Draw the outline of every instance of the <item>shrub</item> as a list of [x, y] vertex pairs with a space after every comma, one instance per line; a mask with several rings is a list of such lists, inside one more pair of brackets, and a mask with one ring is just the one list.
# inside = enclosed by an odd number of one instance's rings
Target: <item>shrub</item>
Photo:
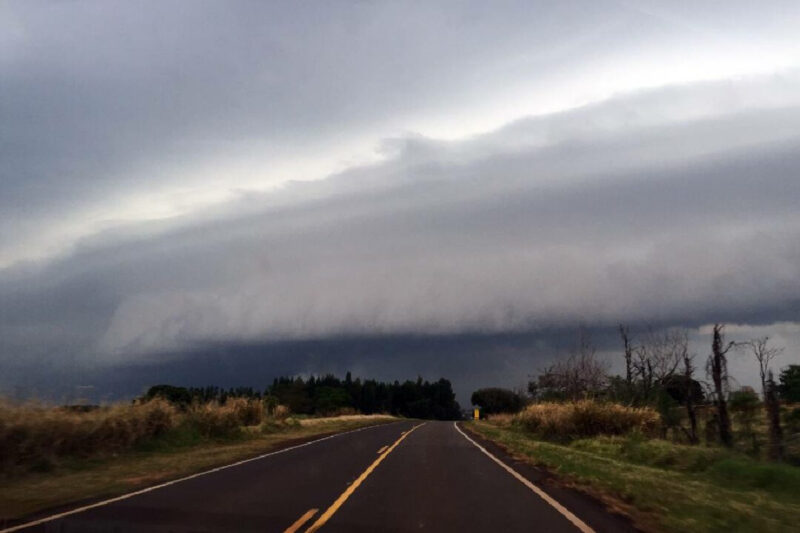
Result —
[[569, 440], [600, 435], [621, 435], [636, 431], [649, 435], [654, 435], [660, 425], [660, 418], [657, 412], [650, 408], [634, 408], [611, 403], [603, 403], [589, 400], [567, 403], [544, 403], [530, 405], [515, 417], [515, 422], [545, 438], [559, 440]]
[[236, 410], [235, 402], [229, 402], [225, 405], [221, 405], [217, 403], [194, 404], [187, 410], [187, 422], [196, 428], [202, 436], [214, 438], [227, 438], [237, 436], [241, 433], [240, 422], [240, 417]]
[[256, 399], [238, 398], [233, 398], [226, 401], [226, 406], [231, 408], [234, 412], [240, 424], [246, 426], [260, 425], [264, 417], [265, 408], [262, 402]]
[[288, 406], [284, 405], [277, 405], [274, 409], [272, 415], [276, 419], [283, 420], [290, 416], [291, 412]]

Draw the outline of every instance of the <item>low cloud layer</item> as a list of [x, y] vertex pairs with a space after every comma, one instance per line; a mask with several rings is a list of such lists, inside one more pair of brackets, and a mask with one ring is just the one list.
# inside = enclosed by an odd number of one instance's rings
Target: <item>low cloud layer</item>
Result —
[[[385, 163], [353, 169], [316, 183], [297, 184], [275, 194], [250, 194], [209, 215], [98, 235], [58, 261], [40, 266], [36, 274], [8, 268], [3, 283], [4, 338], [23, 345], [33, 337], [43, 344], [74, 339], [86, 355], [116, 362], [149, 353], [180, 350], [202, 342], [308, 339], [343, 335], [487, 333], [522, 332], [581, 323], [612, 325], [618, 322], [702, 324], [717, 320], [761, 322], [796, 320], [800, 301], [800, 218], [798, 214], [800, 154], [800, 107], [743, 110], [662, 122], [640, 119], [650, 107], [670, 107], [677, 100], [690, 110], [694, 92], [701, 99], [713, 85], [632, 95], [549, 117], [518, 121], [495, 132], [461, 142], [440, 142], [417, 137], [393, 140], [394, 155]], [[742, 84], [743, 90], [764, 87], [763, 81]], [[775, 83], [798, 85], [794, 74]]]

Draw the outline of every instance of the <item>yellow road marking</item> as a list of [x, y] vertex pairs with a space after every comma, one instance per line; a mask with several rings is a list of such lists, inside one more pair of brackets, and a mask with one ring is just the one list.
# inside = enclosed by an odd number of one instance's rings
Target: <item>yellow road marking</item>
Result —
[[324, 525], [356, 490], [360, 485], [391, 452], [413, 431], [425, 423], [417, 425], [405, 432], [368, 467], [337, 499], [305, 532], [310, 533], [316, 531]]
[[286, 529], [284, 533], [295, 533], [318, 512], [317, 508], [310, 509], [304, 514], [288, 528]]
[[492, 454], [461, 430], [458, 426], [456, 422], [453, 423], [456, 430], [483, 453], [504, 469], [510, 474], [536, 494], [573, 524], [583, 533], [596, 533], [593, 529], [576, 516], [548, 494]]
[[379, 454], [383, 453], [388, 447], [388, 445], [382, 447], [376, 452]]

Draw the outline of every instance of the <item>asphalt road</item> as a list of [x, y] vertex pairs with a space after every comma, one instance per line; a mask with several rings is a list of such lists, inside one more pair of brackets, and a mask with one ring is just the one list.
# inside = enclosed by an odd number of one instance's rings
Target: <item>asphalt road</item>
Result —
[[[619, 531], [632, 529], [626, 521], [606, 512], [598, 503], [578, 494], [558, 487], [542, 492], [535, 470], [515, 463], [485, 442], [469, 440], [452, 422], [422, 422], [404, 421], [343, 434], [187, 480], [23, 529], [27, 532], [215, 532], [348, 531], [388, 531], [531, 532]], [[485, 452], [500, 458], [505, 468]]]

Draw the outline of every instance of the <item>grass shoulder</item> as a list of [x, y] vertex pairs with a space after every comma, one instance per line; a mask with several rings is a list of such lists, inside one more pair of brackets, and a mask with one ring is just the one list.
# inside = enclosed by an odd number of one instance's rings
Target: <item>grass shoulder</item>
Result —
[[601, 436], [558, 443], [542, 440], [519, 424], [476, 421], [467, 423], [467, 428], [502, 446], [515, 456], [551, 471], [563, 482], [600, 498], [610, 505], [630, 515], [637, 527], [649, 531], [796, 531], [800, 518], [800, 469], [790, 465], [765, 463], [742, 454], [717, 448], [685, 445], [633, 435], [623, 436]]

